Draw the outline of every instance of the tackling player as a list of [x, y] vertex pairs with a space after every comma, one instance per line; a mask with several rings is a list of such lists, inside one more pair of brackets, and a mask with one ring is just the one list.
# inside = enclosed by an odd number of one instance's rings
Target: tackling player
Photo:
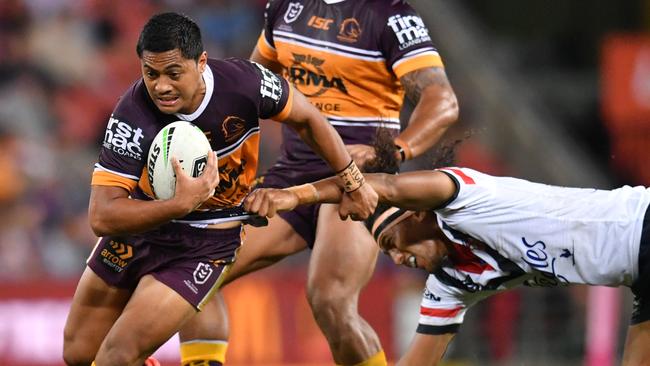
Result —
[[[349, 192], [348, 203], [355, 217], [366, 218], [376, 206], [376, 193], [364, 181], [340, 138], [321, 114], [284, 80], [260, 65], [237, 59], [216, 60], [208, 58], [202, 44], [199, 28], [192, 20], [175, 12], [154, 15], [143, 28], [137, 46], [142, 75], [122, 96], [109, 119], [99, 157], [92, 176], [89, 218], [92, 229], [100, 237], [88, 260], [74, 296], [65, 327], [63, 358], [68, 365], [137, 365], [181, 328], [185, 322], [202, 309], [219, 287], [241, 244], [243, 221], [248, 217], [239, 206], [249, 191], [257, 169], [260, 118], [270, 118], [281, 121], [293, 130], [340, 174]], [[212, 147], [204, 173], [199, 178], [192, 178], [181, 170], [176, 159], [173, 164], [177, 179], [175, 196], [168, 200], [154, 200], [147, 176], [146, 157], [153, 138], [162, 127], [176, 120], [191, 121], [206, 133]], [[183, 363], [214, 363], [219, 361], [201, 357], [202, 341], [196, 341], [182, 349]], [[181, 332], [181, 341], [193, 339], [196, 334]]]
[[[516, 178], [491, 176], [471, 169], [454, 167], [396, 175], [384, 174], [367, 174], [366, 178], [379, 195], [381, 204], [366, 225], [381, 248], [397, 264], [430, 272], [423, 295], [417, 332], [408, 349], [396, 365], [403, 366], [437, 365], [462, 322], [468, 308], [484, 298], [519, 285], [542, 287], [555, 287], [577, 284], [630, 287], [635, 297], [632, 315], [622, 361], [622, 365], [645, 365], [650, 363], [650, 258], [650, 189], [640, 186], [606, 190], [560, 187], [536, 183]], [[339, 184], [330, 179], [286, 189], [263, 189], [254, 191], [244, 202], [247, 210], [272, 217], [278, 212], [306, 204], [338, 202], [341, 195]]]

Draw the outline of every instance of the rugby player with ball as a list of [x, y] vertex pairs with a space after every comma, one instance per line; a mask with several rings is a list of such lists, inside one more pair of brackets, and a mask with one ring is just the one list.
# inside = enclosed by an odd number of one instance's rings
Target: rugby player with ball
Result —
[[[202, 321], [196, 315], [218, 290], [224, 273], [235, 260], [235, 253], [242, 243], [244, 221], [248, 218], [241, 205], [256, 175], [260, 135], [259, 119], [271, 119], [287, 124], [337, 172], [346, 191], [341, 209], [360, 220], [368, 217], [377, 204], [377, 194], [363, 179], [339, 136], [317, 109], [283, 79], [260, 65], [242, 59], [210, 60], [203, 48], [199, 27], [185, 16], [173, 12], [154, 15], [143, 28], [136, 48], [143, 75], [123, 94], [109, 119], [99, 157], [92, 175], [89, 214], [90, 225], [99, 239], [88, 259], [74, 296], [65, 326], [63, 357], [67, 365], [94, 365], [98, 366], [141, 365], [153, 351], [180, 330], [182, 364], [221, 365], [224, 361], [213, 332], [219, 326], [182, 328], [189, 321]], [[199, 128], [209, 144], [197, 137]]]

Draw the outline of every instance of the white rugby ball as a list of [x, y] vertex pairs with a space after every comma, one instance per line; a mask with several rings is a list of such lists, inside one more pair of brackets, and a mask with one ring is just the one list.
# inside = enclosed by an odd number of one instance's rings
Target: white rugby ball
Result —
[[176, 157], [179, 161], [182, 169], [192, 177], [197, 177], [201, 175], [206, 167], [208, 154], [211, 150], [210, 143], [201, 129], [192, 123], [184, 121], [178, 121], [169, 124], [159, 131], [155, 137], [150, 147], [147, 160], [147, 169], [149, 182], [154, 194], [155, 198], [163, 200], [172, 198], [175, 194], [176, 178], [172, 164], [172, 157]]

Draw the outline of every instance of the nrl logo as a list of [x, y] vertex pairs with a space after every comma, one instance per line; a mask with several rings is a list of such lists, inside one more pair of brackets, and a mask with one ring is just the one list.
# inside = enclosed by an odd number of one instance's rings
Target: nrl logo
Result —
[[290, 3], [287, 10], [284, 15], [283, 19], [284, 19], [285, 23], [291, 23], [295, 21], [299, 16], [304, 7], [302, 4], [295, 2], [297, 3]]
[[201, 285], [205, 283], [211, 275], [213, 272], [213, 270], [210, 265], [202, 262], [199, 262], [193, 274], [193, 278], [195, 283], [199, 285]]

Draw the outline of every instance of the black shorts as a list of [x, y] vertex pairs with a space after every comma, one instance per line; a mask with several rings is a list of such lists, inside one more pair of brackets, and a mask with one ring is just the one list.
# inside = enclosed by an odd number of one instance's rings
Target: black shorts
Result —
[[650, 320], [650, 206], [645, 212], [639, 250], [639, 275], [632, 286], [632, 291], [634, 295], [633, 310], [631, 320], [631, 326], [645, 321]]

